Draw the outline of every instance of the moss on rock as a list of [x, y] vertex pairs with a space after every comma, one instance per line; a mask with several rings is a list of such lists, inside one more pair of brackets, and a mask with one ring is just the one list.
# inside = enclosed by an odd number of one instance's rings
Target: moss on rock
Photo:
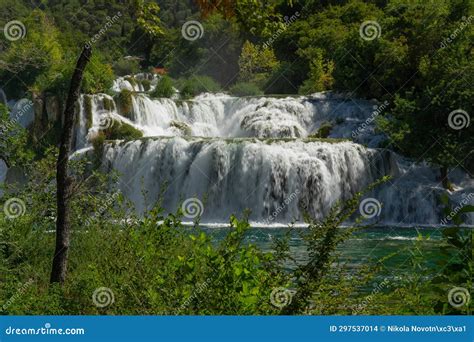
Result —
[[118, 104], [120, 112], [121, 115], [128, 118], [131, 118], [132, 106], [132, 96], [133, 96], [132, 92], [126, 89], [123, 89], [117, 96]]

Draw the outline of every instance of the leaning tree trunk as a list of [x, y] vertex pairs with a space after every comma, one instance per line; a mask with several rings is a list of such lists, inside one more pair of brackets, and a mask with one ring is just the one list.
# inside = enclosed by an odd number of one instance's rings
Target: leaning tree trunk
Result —
[[51, 283], [58, 282], [62, 284], [65, 280], [67, 271], [67, 261], [70, 238], [70, 198], [72, 193], [71, 188], [72, 183], [71, 178], [68, 174], [68, 167], [69, 155], [71, 150], [72, 136], [75, 119], [75, 112], [76, 104], [80, 95], [80, 91], [84, 70], [91, 57], [92, 51], [90, 46], [86, 45], [83, 49], [81, 54], [78, 60], [72, 77], [64, 114], [64, 124], [59, 149], [59, 154], [57, 162], [57, 211], [56, 234], [56, 245], [52, 264], [52, 268], [50, 280]]
[[442, 183], [443, 188], [450, 190], [451, 186], [449, 181], [448, 172], [448, 168], [445, 166], [441, 166], [440, 171], [440, 176]]

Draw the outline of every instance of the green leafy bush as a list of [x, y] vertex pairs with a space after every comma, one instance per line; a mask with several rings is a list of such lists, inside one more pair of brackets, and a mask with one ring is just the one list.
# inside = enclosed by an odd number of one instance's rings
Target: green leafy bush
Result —
[[157, 98], [162, 97], [169, 98], [173, 96], [175, 92], [171, 78], [165, 75], [158, 82], [154, 90], [152, 91], [151, 96]]
[[322, 139], [328, 138], [329, 134], [330, 134], [333, 127], [331, 123], [327, 122], [323, 122], [316, 133], [308, 136], [310, 138], [324, 138]]
[[130, 118], [132, 110], [132, 104], [133, 106], [132, 99], [133, 95], [131, 91], [127, 89], [122, 89], [120, 93], [117, 96], [117, 102], [119, 109], [120, 114], [125, 117]]
[[140, 65], [138, 60], [136, 59], [126, 59], [122, 58], [114, 63], [113, 66], [113, 70], [117, 76], [121, 76], [132, 75], [136, 74], [140, 72]]
[[[87, 66], [84, 73], [81, 92], [86, 94], [107, 93], [112, 86], [115, 77], [110, 65], [103, 62], [101, 57], [97, 54], [93, 54], [91, 61]], [[57, 68], [59, 69], [56, 73], [51, 73], [46, 76], [41, 76], [36, 79], [35, 86], [36, 90], [59, 95], [65, 99], [69, 88], [73, 72], [75, 65], [75, 61], [71, 60], [60, 64]]]
[[121, 139], [130, 140], [134, 140], [143, 137], [143, 133], [139, 130], [128, 124], [124, 122], [120, 122], [116, 120], [113, 120], [113, 123], [107, 128], [101, 131], [104, 133], [105, 139], [110, 140], [117, 140]]
[[215, 80], [210, 77], [206, 76], [195, 76], [184, 80], [180, 80], [180, 84], [179, 89], [183, 98], [188, 98], [193, 97], [201, 93], [210, 92], [216, 92], [220, 90], [220, 86]]
[[111, 66], [108, 64], [103, 62], [98, 54], [94, 54], [91, 58], [90, 62], [87, 66], [84, 74], [82, 86], [82, 91], [86, 93], [103, 93], [108, 91], [112, 87], [113, 83], [115, 77]]
[[263, 95], [263, 91], [255, 84], [247, 82], [240, 82], [232, 86], [229, 90], [232, 95], [239, 96], [256, 96]]
[[141, 82], [141, 83], [143, 87], [144, 91], [149, 91], [151, 86], [151, 81], [147, 79], [143, 79]]

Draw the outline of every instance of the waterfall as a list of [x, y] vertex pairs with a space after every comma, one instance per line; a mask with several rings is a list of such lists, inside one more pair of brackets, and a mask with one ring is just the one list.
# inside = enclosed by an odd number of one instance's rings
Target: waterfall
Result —
[[3, 89], [1, 87], [0, 89], [0, 103], [6, 105], [7, 105], [7, 98], [5, 93]]
[[[0, 159], [0, 184], [2, 184], [5, 180], [8, 169], [7, 165], [3, 159]], [[3, 191], [0, 187], [0, 197], [3, 196]]]
[[[279, 222], [289, 222], [294, 219], [302, 219], [299, 207], [303, 206], [310, 213], [319, 218], [326, 214], [332, 205], [339, 199], [346, 199], [387, 171], [379, 168], [387, 163], [383, 151], [367, 150], [359, 145], [348, 142], [334, 144], [310, 141], [265, 141], [250, 139], [234, 139], [230, 140], [171, 137], [167, 138], [132, 141], [118, 146], [108, 145], [104, 155], [106, 167], [119, 172], [122, 176], [119, 186], [126, 196], [134, 202], [140, 212], [147, 210], [144, 203], [155, 203], [161, 195], [166, 209], [173, 211], [182, 200], [189, 198], [205, 198], [203, 220], [225, 222], [232, 213], [242, 213], [247, 207], [252, 210], [251, 219], [256, 222], [269, 220], [283, 203], [288, 202], [275, 219]], [[140, 188], [147, 189], [147, 199], [143, 198]]]
[[[369, 221], [393, 225], [439, 225], [444, 219], [440, 195], [447, 192], [440, 186], [438, 171], [422, 163], [414, 163], [389, 150], [376, 148], [384, 136], [375, 130], [374, 119], [387, 107], [374, 101], [357, 100], [329, 93], [292, 97], [252, 97], [238, 98], [223, 94], [202, 94], [190, 100], [154, 99], [145, 93], [134, 93], [132, 99], [131, 111], [125, 118], [116, 105], [104, 106], [104, 99], [113, 103], [113, 98], [103, 94], [90, 96], [90, 114], [81, 106], [81, 118], [78, 123], [76, 148], [88, 147], [90, 138], [98, 131], [105, 114], [143, 131], [144, 139], [105, 144], [102, 167], [108, 171], [117, 171], [120, 176], [117, 186], [135, 205], [138, 212], [143, 213], [161, 198], [165, 211], [174, 212], [184, 200], [197, 198], [203, 203], [202, 222], [227, 222], [230, 214], [240, 214], [247, 208], [251, 210], [250, 221], [264, 225], [281, 224], [302, 220], [302, 209], [317, 218], [322, 218], [337, 201], [348, 199], [355, 193], [386, 174], [393, 177], [389, 182], [366, 196], [375, 199], [379, 206], [377, 215]], [[467, 203], [474, 204], [474, 181], [464, 173], [459, 171], [453, 179], [459, 189], [450, 195], [455, 204], [468, 197]], [[322, 126], [328, 126], [327, 140], [314, 138]], [[474, 223], [474, 216], [466, 218], [470, 224]]]

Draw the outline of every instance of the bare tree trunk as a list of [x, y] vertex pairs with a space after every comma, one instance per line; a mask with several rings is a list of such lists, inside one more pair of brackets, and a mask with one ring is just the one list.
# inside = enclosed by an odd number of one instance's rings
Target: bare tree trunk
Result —
[[440, 176], [442, 183], [443, 188], [450, 190], [451, 190], [451, 185], [449, 181], [448, 174], [448, 169], [446, 166], [442, 166], [440, 169]]
[[80, 91], [84, 70], [91, 57], [92, 51], [90, 46], [86, 45], [83, 49], [81, 54], [78, 60], [72, 77], [64, 114], [64, 121], [63, 130], [60, 143], [57, 165], [57, 211], [56, 234], [56, 245], [52, 264], [52, 268], [50, 280], [51, 283], [58, 282], [62, 284], [65, 280], [67, 272], [67, 261], [70, 238], [70, 209], [69, 202], [71, 194], [71, 179], [68, 175], [68, 166], [69, 156], [71, 149], [72, 136], [75, 119], [75, 110], [76, 104], [80, 95]]

